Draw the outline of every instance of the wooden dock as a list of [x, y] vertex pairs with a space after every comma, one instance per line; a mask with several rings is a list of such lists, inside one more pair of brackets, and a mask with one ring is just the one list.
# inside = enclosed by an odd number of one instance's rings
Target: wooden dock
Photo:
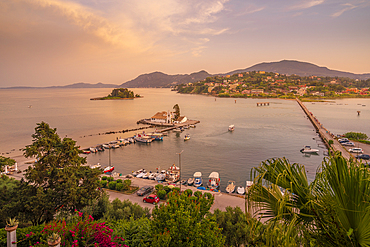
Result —
[[[354, 158], [352, 154], [350, 153], [335, 139], [333, 134], [324, 127], [323, 126], [318, 120], [306, 107], [297, 97], [296, 99], [297, 103], [299, 104], [308, 118], [316, 129], [329, 151], [331, 150], [335, 152], [336, 151], [340, 151], [345, 158], [347, 159]], [[329, 141], [332, 141], [333, 144], [329, 145]]]
[[178, 128], [193, 125], [200, 123], [200, 121], [196, 120], [187, 120], [186, 122], [182, 123], [174, 124], [158, 123], [154, 123], [145, 119], [141, 119], [143, 120], [140, 120], [136, 123], [145, 124], [146, 124], [158, 127], [166, 127], [163, 129], [157, 130], [157, 132], [164, 132], [172, 130]]

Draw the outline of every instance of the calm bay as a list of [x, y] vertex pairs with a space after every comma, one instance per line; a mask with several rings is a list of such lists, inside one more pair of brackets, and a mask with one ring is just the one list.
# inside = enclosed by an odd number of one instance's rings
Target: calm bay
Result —
[[[169, 132], [162, 142], [154, 142], [150, 144], [142, 144], [138, 143], [111, 150], [111, 163], [119, 173], [126, 174], [141, 168], [153, 171], [157, 168], [166, 169], [174, 163], [179, 164], [179, 153], [183, 150], [181, 156], [182, 176], [188, 179], [194, 172], [201, 171], [205, 180], [212, 171], [219, 171], [221, 179], [221, 189], [224, 190], [228, 180], [235, 180], [237, 186], [245, 185], [245, 181], [250, 179], [251, 168], [259, 165], [261, 161], [277, 157], [285, 157], [292, 163], [296, 162], [305, 165], [310, 181], [324, 158], [325, 148], [312, 125], [294, 100], [264, 99], [244, 99], [220, 98], [198, 95], [184, 95], [165, 89], [140, 89], [130, 89], [145, 97], [133, 100], [118, 100], [92, 101], [88, 99], [108, 95], [112, 89], [0, 89], [0, 154], [7, 157], [19, 157], [22, 153], [21, 149], [32, 142], [32, 135], [37, 122], [45, 121], [55, 128], [61, 137], [69, 137], [77, 141], [78, 145], [84, 148], [113, 140], [132, 136], [140, 131], [105, 135], [105, 132], [137, 128], [144, 126], [136, 124], [137, 120], [153, 116], [156, 112], [171, 110], [176, 103], [180, 106], [181, 114], [191, 119], [200, 121], [196, 128], [191, 128], [180, 134]], [[365, 99], [346, 99], [328, 103], [305, 103], [310, 111], [332, 132], [340, 134], [350, 131], [363, 132], [370, 135], [370, 118], [368, 109], [370, 101]], [[86, 155], [88, 164], [101, 163], [103, 167], [109, 164], [108, 151]], [[305, 145], [320, 149], [320, 154], [308, 156], [298, 152]], [[256, 102], [270, 101], [270, 106], [257, 107]], [[228, 132], [227, 129], [230, 124], [235, 124], [235, 132]], [[186, 133], [191, 134], [191, 140], [184, 142], [183, 138]], [[359, 117], [355, 111], [362, 110]], [[147, 133], [155, 129], [146, 129]]]

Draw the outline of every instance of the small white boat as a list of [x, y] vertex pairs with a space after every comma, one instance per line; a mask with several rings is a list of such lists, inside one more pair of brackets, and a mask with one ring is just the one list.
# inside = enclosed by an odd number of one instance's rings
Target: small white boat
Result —
[[234, 125], [230, 125], [228, 128], [228, 131], [232, 131], [230, 132], [234, 131], [235, 127]]
[[186, 134], [184, 138], [184, 141], [190, 140], [190, 135], [188, 134]]
[[198, 187], [202, 185], [203, 184], [202, 180], [201, 176], [202, 178], [202, 173], [200, 172], [195, 172], [193, 176], [194, 178], [194, 184], [192, 184], [196, 187]]
[[139, 178], [142, 178], [147, 172], [144, 170], [144, 171], [140, 173], [135, 177]]
[[145, 143], [150, 143], [152, 142], [154, 138], [151, 137], [146, 135], [139, 135], [141, 134], [138, 135], [134, 137], [135, 141]]
[[89, 148], [92, 153], [97, 153], [98, 151], [95, 147], [91, 147]]
[[188, 126], [192, 128], [193, 128], [197, 127], [196, 126], [192, 124], [193, 125]]
[[90, 168], [95, 169], [96, 168], [100, 168], [101, 167], [100, 163], [95, 164], [97, 165], [90, 165]]
[[187, 184], [191, 186], [191, 184], [192, 186], [194, 182], [194, 178], [192, 177], [187, 180]]
[[300, 152], [305, 153], [317, 153], [320, 151], [317, 149], [313, 149], [309, 146], [306, 146], [300, 150]]
[[210, 188], [210, 190], [214, 190], [217, 189], [218, 191], [220, 184], [220, 180], [219, 173], [217, 172], [213, 172], [209, 175], [208, 188]]
[[133, 172], [132, 175], [135, 176], [136, 176], [144, 171], [146, 169], [140, 169], [138, 170]]
[[110, 149], [110, 145], [108, 144], [103, 144], [103, 146], [102, 144], [103, 148], [108, 149]]
[[228, 184], [226, 188], [226, 192], [231, 193], [233, 193], [235, 189], [235, 181], [230, 181], [232, 180], [228, 181]]
[[155, 179], [157, 181], [164, 181], [166, 177], [166, 170], [162, 170], [161, 173], [157, 174], [157, 175]]
[[238, 185], [237, 189], [237, 193], [241, 195], [243, 195], [245, 192], [245, 188], [243, 187], [239, 187]]
[[142, 178], [144, 179], [148, 179], [149, 177], [152, 173], [150, 172], [146, 172], [148, 173], [144, 174]]
[[246, 193], [253, 184], [253, 181], [246, 181], [246, 188], [245, 186], [246, 191]]
[[113, 144], [112, 143], [111, 148], [115, 149], [121, 147], [117, 144]]
[[154, 180], [159, 173], [157, 172], [155, 173], [151, 173], [148, 178], [148, 179], [153, 180]]

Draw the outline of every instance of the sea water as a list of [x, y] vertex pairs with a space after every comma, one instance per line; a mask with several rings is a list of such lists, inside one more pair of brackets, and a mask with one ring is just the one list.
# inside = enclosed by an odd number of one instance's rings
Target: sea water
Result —
[[[200, 124], [181, 133], [169, 132], [163, 141], [148, 144], [136, 143], [110, 151], [111, 164], [115, 166], [115, 171], [124, 174], [143, 168], [147, 170], [166, 169], [173, 164], [181, 165], [182, 178], [189, 178], [196, 172], [202, 172], [205, 182], [212, 171], [219, 172], [223, 191], [229, 180], [235, 181], [237, 186], [245, 186], [245, 181], [250, 179], [251, 169], [267, 159], [285, 157], [292, 163], [298, 163], [305, 166], [309, 180], [313, 180], [317, 168], [321, 165], [326, 149], [312, 125], [299, 106], [294, 100], [267, 99], [251, 99], [217, 98], [208, 96], [179, 94], [169, 89], [130, 89], [144, 97], [132, 100], [121, 100], [91, 101], [90, 98], [105, 96], [113, 89], [2, 89], [0, 93], [0, 154], [7, 157], [16, 157], [22, 154], [22, 148], [32, 143], [32, 135], [37, 123], [43, 121], [49, 123], [52, 128], [57, 128], [57, 133], [62, 137], [69, 137], [77, 141], [77, 145], [85, 148], [120, 138], [130, 137], [144, 130], [113, 134], [104, 134], [108, 132], [139, 128], [145, 126], [135, 124], [138, 120], [152, 117], [156, 112], [172, 110], [175, 104], [179, 104], [181, 114], [192, 120], [199, 120]], [[305, 103], [315, 116], [328, 128], [339, 132], [356, 131], [369, 133], [368, 124], [369, 115], [366, 109], [370, 105], [367, 100], [346, 100], [331, 105]], [[100, 163], [103, 167], [109, 164], [109, 151], [86, 155], [88, 164]], [[298, 151], [305, 145], [320, 149], [319, 155], [304, 155]], [[352, 114], [353, 110], [359, 108], [361, 103], [361, 115]], [[235, 131], [229, 133], [228, 128], [230, 124], [235, 124]], [[270, 102], [269, 106], [257, 106], [257, 102]], [[184, 141], [184, 134], [190, 134], [191, 140]], [[340, 121], [330, 119], [339, 118], [336, 112], [341, 114]], [[343, 109], [352, 108], [346, 113], [342, 113]], [[156, 128], [145, 130], [150, 133]], [[352, 123], [356, 122], [356, 128]]]

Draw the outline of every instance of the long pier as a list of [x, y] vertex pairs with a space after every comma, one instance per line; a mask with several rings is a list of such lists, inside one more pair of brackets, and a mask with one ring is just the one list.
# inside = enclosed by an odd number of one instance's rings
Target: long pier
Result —
[[[306, 107], [297, 97], [296, 100], [298, 104], [299, 104], [306, 115], [316, 129], [322, 139], [330, 152], [330, 150], [334, 151], [340, 151], [345, 158], [348, 159], [353, 158], [352, 154], [351, 154], [335, 139], [333, 134], [324, 127], [318, 120]], [[331, 143], [333, 144], [329, 144], [329, 140]]]

